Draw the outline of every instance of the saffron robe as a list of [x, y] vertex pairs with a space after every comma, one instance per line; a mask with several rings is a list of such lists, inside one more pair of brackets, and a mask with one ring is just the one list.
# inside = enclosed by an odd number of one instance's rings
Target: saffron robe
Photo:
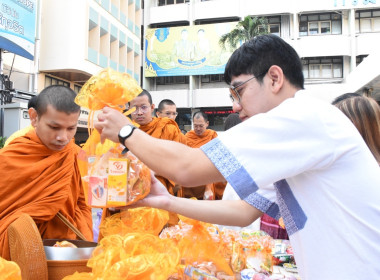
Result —
[[[185, 136], [187, 145], [193, 148], [198, 148], [202, 146], [218, 136], [216, 131], [210, 129], [206, 129], [204, 133], [200, 136], [196, 134], [194, 130], [187, 132]], [[206, 189], [206, 185], [198, 186], [197, 187], [187, 188], [182, 187], [180, 196], [188, 198], [195, 197], [199, 200], [202, 200]], [[217, 182], [212, 184], [207, 185], [207, 187], [213, 191], [213, 199], [222, 199], [223, 193], [227, 182]]]
[[76, 239], [76, 234], [69, 229], [56, 215], [59, 210], [89, 241], [93, 239], [91, 208], [86, 205], [82, 184], [76, 157], [79, 150], [73, 139], [62, 151], [53, 151], [47, 148], [40, 140], [33, 129], [25, 135], [17, 138], [10, 142], [8, 146], [0, 150], [0, 228], [0, 248], [1, 258], [10, 259], [7, 232], [7, 227], [23, 213], [29, 214], [34, 220], [43, 239]]
[[[177, 124], [174, 120], [165, 117], [163, 118], [159, 118], [153, 117], [152, 121], [146, 125], [142, 125], [138, 128], [145, 132], [151, 136], [156, 138], [174, 141], [186, 144], [186, 140], [180, 130]], [[158, 175], [156, 175], [157, 179], [163, 184], [164, 184], [167, 189], [169, 193], [174, 194], [174, 190], [175, 184], [174, 182], [168, 179]]]

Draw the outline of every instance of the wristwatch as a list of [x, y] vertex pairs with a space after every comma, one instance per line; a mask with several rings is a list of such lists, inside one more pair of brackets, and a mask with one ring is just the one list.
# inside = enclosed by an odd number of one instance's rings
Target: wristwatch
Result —
[[133, 132], [136, 128], [135, 126], [128, 124], [130, 125], [123, 126], [120, 130], [118, 135], [119, 141], [121, 144], [125, 146], [125, 140], [131, 136]]

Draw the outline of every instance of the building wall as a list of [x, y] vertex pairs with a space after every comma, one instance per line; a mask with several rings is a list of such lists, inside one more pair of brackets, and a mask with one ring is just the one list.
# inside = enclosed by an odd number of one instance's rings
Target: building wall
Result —
[[[145, 1], [145, 30], [150, 27], [190, 26], [211, 20], [238, 21], [248, 15], [255, 16], [281, 16], [281, 37], [296, 49], [301, 58], [326, 57], [340, 57], [343, 62], [342, 71], [343, 75], [339, 78], [319, 79], [306, 79], [305, 86], [314, 95], [329, 102], [334, 98], [350, 89], [346, 85], [346, 78], [356, 67], [356, 56], [363, 55], [369, 55], [378, 51], [376, 42], [380, 42], [380, 30], [368, 33], [359, 33], [355, 27], [355, 12], [366, 10], [380, 9], [380, 4], [373, 1], [318, 0], [313, 1], [291, 0], [270, 0], [265, 2], [257, 0], [239, 0], [235, 1], [221, 0], [206, 1], [190, 0], [189, 3], [158, 6], [158, 1]], [[145, 78], [143, 86], [150, 90], [157, 103], [163, 98], [171, 98], [180, 107], [184, 106], [195, 110], [199, 108], [212, 106], [217, 107], [232, 106], [228, 96], [227, 85], [219, 83], [202, 84], [198, 82], [201, 76], [190, 76], [190, 81], [187, 85], [179, 84], [163, 85], [157, 86], [152, 78]], [[299, 23], [301, 16], [316, 13], [329, 13], [341, 15], [342, 29], [340, 34], [305, 36], [299, 35]], [[380, 76], [380, 71], [376, 68], [374, 77]]]

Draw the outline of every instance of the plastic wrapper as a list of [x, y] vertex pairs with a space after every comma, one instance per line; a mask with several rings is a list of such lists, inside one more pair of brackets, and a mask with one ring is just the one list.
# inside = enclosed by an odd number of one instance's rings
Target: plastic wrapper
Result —
[[75, 101], [79, 106], [84, 107], [93, 111], [100, 110], [107, 106], [121, 111], [125, 109], [125, 104], [133, 99], [142, 92], [142, 90], [136, 81], [128, 74], [115, 71], [110, 68], [105, 68], [96, 75], [92, 76], [84, 85], [81, 89], [75, 100]]
[[138, 200], [143, 198], [149, 194], [151, 179], [150, 170], [130, 152], [122, 154], [122, 147], [118, 146], [115, 148], [110, 148], [110, 150], [101, 156], [83, 156], [78, 159], [83, 161], [87, 159], [87, 172], [83, 170], [82, 178], [87, 205], [94, 207], [117, 207], [129, 205]]
[[90, 78], [81, 89], [75, 100], [77, 104], [90, 110], [88, 123], [89, 137], [78, 156], [78, 160], [79, 168], [82, 176], [86, 200], [89, 205], [95, 207], [111, 207], [124, 206], [132, 203], [137, 200], [142, 198], [148, 194], [150, 189], [150, 172], [136, 157], [129, 153], [125, 155], [122, 154], [123, 147], [118, 143], [107, 140], [101, 144], [99, 133], [93, 129], [93, 122], [94, 112], [107, 106], [123, 112], [126, 108], [126, 104], [143, 91], [134, 79], [128, 74], [124, 73], [120, 73], [109, 68], [106, 68]]
[[182, 264], [193, 266], [194, 263], [207, 262], [212, 262], [215, 266], [218, 272], [223, 272], [228, 275], [234, 275], [228, 262], [224, 257], [223, 248], [219, 238], [214, 238], [212, 234], [217, 232], [217, 228], [216, 226], [198, 221], [181, 216], [179, 216], [181, 220], [180, 225], [185, 229], [181, 232], [182, 236], [177, 242], [177, 245], [181, 254]]
[[156, 236], [161, 232], [163, 228], [167, 223], [169, 219], [169, 215], [167, 211], [153, 208], [143, 207], [138, 208], [123, 210], [119, 213], [118, 213], [106, 218], [100, 227], [100, 231], [103, 236], [107, 236], [115, 234], [124, 235], [128, 233], [138, 232], [143, 233], [148, 233], [152, 234]]
[[176, 271], [176, 267], [179, 262], [180, 256], [179, 251], [172, 240], [168, 239], [161, 239], [158, 237], [150, 234], [136, 233], [131, 233], [123, 236], [119, 235], [111, 235], [103, 238], [98, 246], [93, 253], [93, 257], [88, 261], [88, 266], [92, 268], [92, 273], [95, 279], [101, 279], [106, 280], [117, 279], [140, 280], [146, 279], [167, 280], [171, 274]]
[[0, 257], [0, 280], [21, 280], [21, 271], [19, 267], [15, 262], [9, 261], [6, 260]]

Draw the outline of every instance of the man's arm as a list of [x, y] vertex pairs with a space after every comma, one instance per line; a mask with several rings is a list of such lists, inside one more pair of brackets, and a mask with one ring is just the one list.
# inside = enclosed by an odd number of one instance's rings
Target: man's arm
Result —
[[152, 174], [152, 182], [150, 194], [142, 200], [136, 202], [133, 206], [134, 207], [146, 206], [163, 209], [172, 212], [174, 212], [187, 217], [209, 223], [244, 227], [250, 224], [262, 215], [263, 213], [243, 200], [236, 200], [232, 201], [222, 200], [204, 200], [202, 201], [176, 197], [169, 194], [166, 189]]
[[[156, 139], [137, 129], [136, 129], [130, 137], [124, 142], [125, 146], [150, 168], [157, 173], [178, 183], [184, 186], [196, 186], [218, 181], [225, 180], [220, 173], [201, 149], [194, 149], [179, 143], [167, 140]], [[94, 125], [100, 133], [103, 142], [106, 138], [118, 143], [118, 134], [121, 128], [126, 125], [131, 123], [123, 114], [113, 109], [106, 107], [98, 116], [98, 122]]]

